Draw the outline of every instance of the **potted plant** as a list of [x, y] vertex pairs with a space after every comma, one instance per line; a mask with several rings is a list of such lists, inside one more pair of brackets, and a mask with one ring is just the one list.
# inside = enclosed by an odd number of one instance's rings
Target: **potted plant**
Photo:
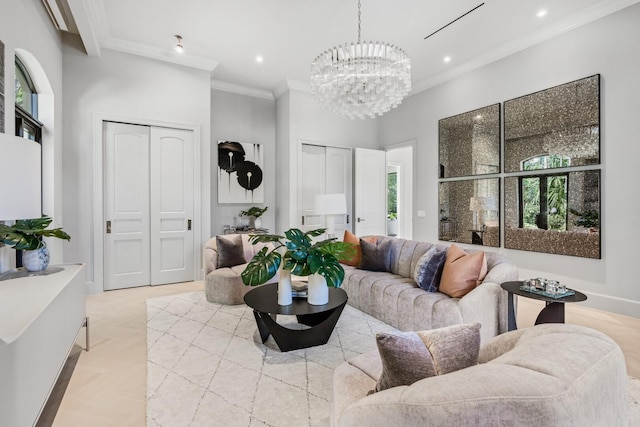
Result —
[[[241, 275], [244, 284], [252, 286], [263, 284], [276, 275], [281, 265], [283, 274], [302, 276], [310, 276], [308, 294], [308, 303], [313, 304], [327, 304], [322, 298], [317, 299], [313, 287], [320, 288], [330, 286], [339, 288], [344, 278], [344, 270], [338, 260], [351, 257], [356, 253], [353, 244], [338, 241], [334, 238], [313, 242], [312, 238], [324, 234], [327, 229], [318, 229], [305, 232], [295, 228], [285, 231], [284, 236], [276, 235], [251, 235], [250, 240], [251, 244], [264, 243], [272, 243], [272, 246], [263, 247], [251, 260]], [[328, 301], [328, 288], [325, 295]], [[324, 293], [324, 289], [318, 292]]]
[[40, 271], [47, 268], [49, 260], [49, 253], [45, 243], [41, 237], [53, 237], [70, 241], [70, 236], [60, 228], [46, 229], [51, 224], [52, 220], [49, 216], [42, 216], [41, 218], [21, 220], [16, 221], [14, 225], [8, 226], [0, 223], [0, 242], [17, 250], [23, 250], [23, 266], [29, 271]]
[[397, 213], [395, 212], [390, 212], [387, 216], [388, 219], [387, 224], [387, 235], [392, 236], [396, 236], [398, 233], [398, 222]]
[[245, 216], [249, 217], [249, 229], [257, 229], [261, 228], [261, 223], [259, 219], [268, 209], [268, 207], [261, 208], [257, 207], [252, 207], [247, 210], [240, 211], [240, 216]]

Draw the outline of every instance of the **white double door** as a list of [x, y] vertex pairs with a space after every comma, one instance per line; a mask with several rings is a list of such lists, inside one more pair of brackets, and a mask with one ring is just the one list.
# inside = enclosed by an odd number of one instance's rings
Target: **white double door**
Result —
[[192, 217], [194, 209], [193, 176], [194, 144], [193, 131], [109, 122], [103, 122], [104, 157], [104, 220], [105, 243], [104, 254], [104, 289], [109, 290], [148, 285], [155, 285], [195, 280], [195, 254]]
[[352, 191], [352, 149], [331, 147], [303, 143], [301, 147], [298, 194], [299, 228], [305, 231], [326, 227], [326, 216], [315, 211], [315, 196], [323, 194], [345, 194], [347, 209], [346, 215], [334, 215], [335, 227], [335, 236], [341, 241], [345, 230], [351, 231]]

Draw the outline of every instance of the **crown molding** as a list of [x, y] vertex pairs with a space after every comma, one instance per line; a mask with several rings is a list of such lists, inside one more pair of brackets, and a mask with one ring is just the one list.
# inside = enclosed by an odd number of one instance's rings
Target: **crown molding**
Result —
[[[98, 19], [96, 10], [99, 6], [91, 2], [87, 2], [82, 0], [68, 0], [67, 2], [74, 20], [78, 29], [79, 34], [88, 56], [100, 57], [101, 53], [101, 48], [99, 35], [97, 29], [99, 22], [106, 22], [106, 19]], [[105, 30], [102, 24], [102, 30]], [[101, 5], [103, 6], [100, 0]]]
[[551, 27], [512, 41], [473, 60], [433, 77], [415, 84], [409, 96], [411, 96], [436, 86], [466, 73], [502, 59], [565, 33], [616, 12], [639, 2], [640, 0], [621, 0], [616, 2], [608, 1], [603, 1]]
[[181, 65], [211, 72], [218, 66], [218, 61], [203, 57], [190, 54], [186, 52], [182, 54], [176, 53], [170, 50], [132, 42], [112, 37], [110, 37], [102, 43], [103, 48], [109, 49], [126, 53]]
[[311, 86], [307, 83], [292, 79], [288, 78], [276, 86], [273, 91], [275, 98], [279, 98], [281, 96], [285, 93], [291, 90], [295, 90], [306, 93], [312, 94]]
[[226, 82], [214, 79], [211, 79], [211, 89], [243, 95], [274, 101], [274, 96], [271, 91], [244, 86]]

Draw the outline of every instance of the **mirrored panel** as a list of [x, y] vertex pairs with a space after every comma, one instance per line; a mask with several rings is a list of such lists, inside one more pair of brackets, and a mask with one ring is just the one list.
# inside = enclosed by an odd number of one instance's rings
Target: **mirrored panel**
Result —
[[600, 164], [600, 127], [599, 74], [508, 101], [504, 102], [505, 172], [580, 166]]
[[500, 103], [455, 116], [439, 120], [439, 159], [440, 167], [439, 178], [445, 178], [491, 174], [500, 172]]
[[441, 182], [439, 186], [439, 207], [440, 211], [439, 228], [439, 240], [500, 247], [500, 223], [499, 216], [500, 198], [499, 178], [486, 178], [484, 179], [477, 179]]
[[505, 248], [591, 258], [601, 259], [600, 201], [600, 170], [586, 170], [580, 171], [510, 177], [505, 178]]

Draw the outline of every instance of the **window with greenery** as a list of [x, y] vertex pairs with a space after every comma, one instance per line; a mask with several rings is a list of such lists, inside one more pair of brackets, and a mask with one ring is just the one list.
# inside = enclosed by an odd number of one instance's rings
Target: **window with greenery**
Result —
[[391, 173], [387, 173], [387, 203], [388, 219], [397, 219], [397, 176], [397, 172], [393, 172]]
[[26, 68], [17, 56], [15, 66], [15, 95], [16, 135], [41, 143], [42, 131], [43, 124], [38, 121], [38, 100], [36, 88]]
[[521, 207], [520, 228], [537, 228], [563, 231], [567, 229], [567, 210], [568, 200], [567, 196], [568, 180], [568, 175], [544, 175], [546, 176], [520, 177], [520, 199]]

